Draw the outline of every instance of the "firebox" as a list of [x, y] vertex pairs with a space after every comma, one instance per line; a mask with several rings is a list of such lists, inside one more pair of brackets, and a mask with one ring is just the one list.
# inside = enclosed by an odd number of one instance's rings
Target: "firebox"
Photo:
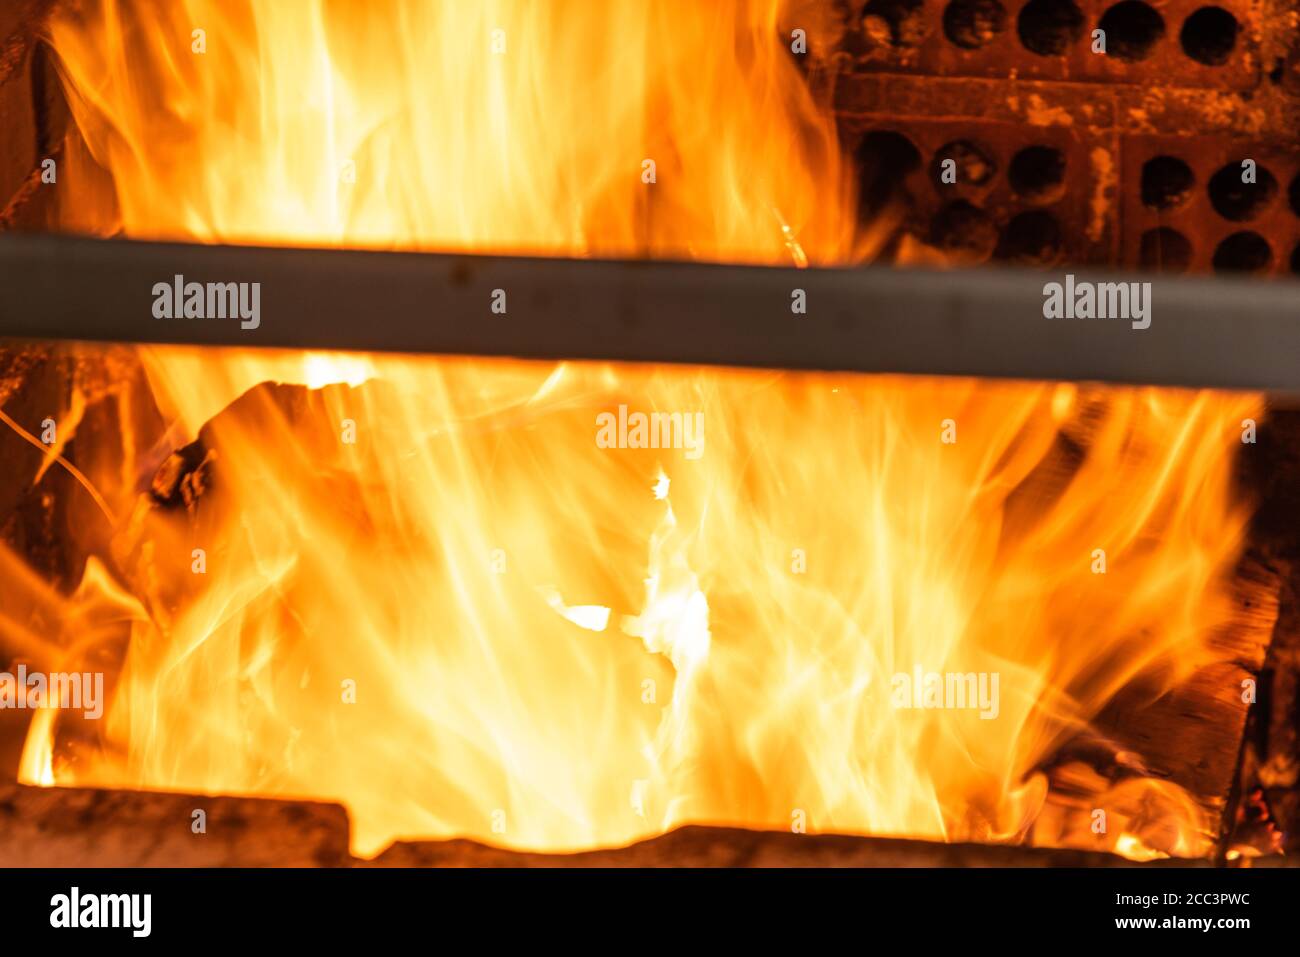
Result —
[[1296, 742], [1300, 327], [1295, 318], [1299, 194], [1292, 25], [1258, 3], [882, 2], [383, 3], [31, 0], [0, 16], [0, 117], [8, 147], [0, 161], [0, 745], [0, 863], [11, 865], [476, 865], [1277, 866], [1291, 860], [1300, 821]]

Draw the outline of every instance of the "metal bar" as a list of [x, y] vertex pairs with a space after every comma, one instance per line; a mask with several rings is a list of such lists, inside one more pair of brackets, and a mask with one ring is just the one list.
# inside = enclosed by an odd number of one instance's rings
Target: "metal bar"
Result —
[[[1152, 280], [1151, 326], [1141, 331], [1122, 319], [1044, 319], [1044, 283], [1064, 280], [1064, 274], [997, 269], [930, 271], [877, 268], [812, 270], [655, 262], [588, 261], [343, 250], [211, 246], [10, 234], [0, 237], [0, 337], [466, 354], [541, 359], [584, 359], [1139, 383], [1300, 393], [1300, 282], [1220, 278], [1173, 279], [1093, 274], [1076, 277], [1096, 281]], [[155, 319], [153, 288], [181, 274], [187, 282], [260, 282], [260, 326], [245, 330], [238, 319]], [[806, 293], [807, 315], [791, 311], [796, 288]], [[506, 313], [493, 314], [494, 291], [505, 291]]]

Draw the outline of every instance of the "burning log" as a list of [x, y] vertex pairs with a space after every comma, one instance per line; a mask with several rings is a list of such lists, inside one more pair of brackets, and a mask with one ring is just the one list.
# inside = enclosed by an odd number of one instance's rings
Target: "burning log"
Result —
[[876, 868], [919, 867], [1066, 867], [1211, 866], [1208, 861], [1169, 861], [1144, 864], [1111, 854], [1078, 850], [967, 843], [948, 844], [917, 840], [825, 834], [818, 835], [704, 826], [683, 826], [669, 833], [624, 847], [567, 854], [530, 853], [507, 850], [468, 840], [397, 842], [373, 860], [357, 862], [359, 867], [585, 867], [608, 868], [700, 867], [709, 868], [826, 867]]
[[1280, 574], [1283, 583], [1279, 619], [1259, 681], [1259, 695], [1246, 736], [1241, 779], [1242, 800], [1231, 848], [1242, 853], [1266, 852], [1281, 844], [1289, 855], [1300, 851], [1300, 769], [1297, 742], [1300, 738], [1300, 545], [1293, 535], [1300, 509], [1300, 412], [1286, 408], [1271, 415], [1267, 429], [1261, 433], [1260, 454], [1249, 459], [1248, 483], [1262, 490], [1251, 537]]
[[348, 819], [343, 807], [328, 803], [138, 791], [16, 786], [0, 789], [0, 867], [151, 867], [275, 866], [298, 867], [341, 866], [348, 864]]
[[1211, 636], [1209, 644], [1217, 660], [1197, 670], [1190, 678], [1152, 700], [1140, 686], [1125, 689], [1094, 722], [1096, 730], [1113, 742], [1109, 771], [1117, 779], [1139, 771], [1179, 785], [1197, 798], [1216, 839], [1232, 824], [1229, 800], [1235, 783], [1247, 714], [1254, 699], [1255, 685], [1277, 621], [1281, 576], [1256, 553], [1245, 558], [1238, 567], [1232, 623]]

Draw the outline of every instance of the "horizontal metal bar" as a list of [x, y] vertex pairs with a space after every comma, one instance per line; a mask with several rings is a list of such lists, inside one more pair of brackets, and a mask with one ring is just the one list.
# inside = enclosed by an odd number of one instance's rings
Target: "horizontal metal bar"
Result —
[[[878, 268], [814, 270], [655, 262], [591, 261], [343, 250], [212, 246], [11, 234], [0, 237], [0, 338], [45, 338], [511, 356], [534, 359], [588, 359], [1140, 383], [1300, 392], [1300, 284], [1289, 281], [1086, 274], [1077, 280], [1152, 282], [1150, 328], [1136, 329], [1124, 319], [1044, 319], [1044, 283], [1064, 280], [1064, 273], [997, 269], [931, 271]], [[239, 319], [156, 319], [154, 287], [179, 275], [187, 282], [260, 282], [260, 325], [244, 330]], [[806, 295], [806, 315], [791, 310], [797, 288]], [[505, 314], [492, 312], [498, 289], [505, 293]]]

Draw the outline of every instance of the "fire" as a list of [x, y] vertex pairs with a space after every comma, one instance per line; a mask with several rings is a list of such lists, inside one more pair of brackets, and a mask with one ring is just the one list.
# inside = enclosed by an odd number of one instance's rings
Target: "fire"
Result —
[[[359, 851], [375, 852], [396, 836], [467, 835], [526, 848], [569, 849], [627, 842], [687, 821], [964, 839], [1072, 842], [1144, 853], [1204, 850], [1194, 804], [1169, 800], [1139, 835], [1121, 826], [1159, 796], [1134, 779], [1117, 786], [1110, 837], [1090, 834], [1087, 813], [1050, 805], [1042, 765], [1121, 688], [1139, 679], [1172, 684], [1208, 660], [1204, 637], [1231, 618], [1227, 586], [1247, 516], [1232, 500], [1230, 461], [1241, 418], [1259, 410], [1251, 397], [1058, 385], [368, 356], [375, 377], [355, 386], [260, 386], [225, 406], [253, 383], [306, 378], [323, 356], [165, 348], [143, 354], [165, 417], [203, 443], [188, 465], [190, 505], [140, 498], [112, 549], [131, 600], [123, 600], [126, 658], [100, 741], [65, 746], [54, 764], [58, 782], [335, 797], [351, 808]], [[601, 448], [595, 440], [599, 415], [622, 404], [704, 415], [706, 451]], [[996, 710], [899, 706], [897, 680], [916, 671], [998, 676]], [[956, 442], [942, 441], [945, 419], [957, 425]]]
[[[152, 472], [151, 436], [127, 436], [133, 459], [91, 472], [118, 516], [111, 549], [62, 614], [99, 622], [125, 650], [103, 728], [66, 734], [53, 720], [34, 721], [23, 766], [26, 781], [321, 797], [347, 803], [358, 853], [374, 853], [396, 837], [466, 836], [522, 848], [573, 849], [630, 842], [686, 822], [1087, 846], [1142, 856], [1206, 852], [1198, 805], [1175, 787], [1138, 776], [1092, 788], [1116, 822], [1103, 834], [1050, 791], [1047, 764], [1124, 687], [1167, 688], [1212, 658], [1205, 637], [1231, 619], [1229, 584], [1248, 518], [1231, 485], [1240, 421], [1263, 411], [1257, 396], [1049, 384], [168, 347], [138, 350], [174, 454], [142, 496], [133, 476]], [[868, 254], [830, 115], [812, 100], [791, 58], [778, 2], [462, 3], [219, 2], [129, 4], [100, 0], [52, 26], [79, 128], [116, 187], [116, 213], [98, 228], [154, 238], [706, 259], [794, 265], [850, 262]], [[602, 448], [597, 423], [623, 406], [661, 415], [661, 448], [628, 435]], [[673, 442], [672, 415], [703, 422], [700, 456]], [[15, 594], [44, 587], [19, 576]]]
[[191, 0], [185, 3], [99, 1], [54, 22], [51, 36], [63, 63], [78, 123], [94, 156], [114, 176], [122, 228], [132, 236], [223, 242], [319, 244], [626, 257], [654, 256], [754, 262], [825, 263], [853, 259], [856, 233], [849, 181], [831, 118], [816, 108], [797, 70], [778, 2], [666, 0], [546, 0], [415, 0], [377, 3], [370, 0]]

